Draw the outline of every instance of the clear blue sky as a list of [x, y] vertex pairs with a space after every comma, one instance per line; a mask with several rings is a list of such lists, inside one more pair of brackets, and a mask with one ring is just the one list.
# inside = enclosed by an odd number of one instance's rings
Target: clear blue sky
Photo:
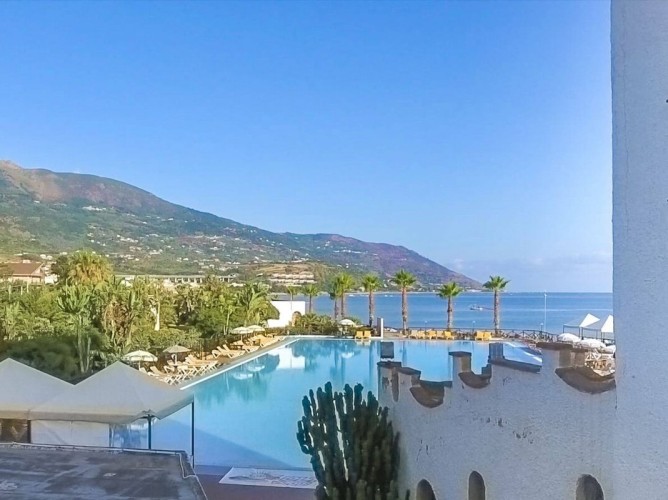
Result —
[[362, 239], [402, 244], [479, 280], [498, 273], [511, 279], [511, 290], [611, 290], [611, 143], [609, 33], [609, 5], [606, 1], [419, 2], [164, 2], [0, 3], [0, 156], [25, 166], [96, 174], [123, 180], [178, 203], [274, 231], [341, 233]]

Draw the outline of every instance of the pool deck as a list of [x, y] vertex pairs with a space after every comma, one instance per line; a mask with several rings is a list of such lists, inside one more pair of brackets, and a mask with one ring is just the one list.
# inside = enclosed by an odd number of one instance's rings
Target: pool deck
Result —
[[0, 498], [9, 498], [17, 500], [146, 500], [159, 498], [169, 500], [207, 500], [205, 495], [184, 454], [173, 452], [125, 451], [112, 449], [5, 444], [0, 444]]

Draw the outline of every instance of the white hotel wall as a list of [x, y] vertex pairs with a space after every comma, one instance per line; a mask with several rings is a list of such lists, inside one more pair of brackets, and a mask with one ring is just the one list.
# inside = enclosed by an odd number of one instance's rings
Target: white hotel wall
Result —
[[306, 312], [306, 302], [297, 300], [291, 301], [287, 300], [285, 301], [271, 301], [272, 305], [279, 311], [279, 319], [273, 319], [267, 320], [267, 326], [270, 328], [283, 328], [290, 325], [296, 312], [303, 316]]
[[615, 458], [615, 489], [619, 499], [663, 500], [668, 498], [668, 354], [665, 341], [668, 326], [668, 2], [664, 0], [647, 1], [612, 1], [613, 160], [613, 218], [614, 264], [613, 282], [615, 321], [618, 349], [618, 395]]
[[424, 407], [412, 394], [411, 388], [419, 391], [418, 377], [398, 372], [398, 401], [393, 400], [391, 379], [394, 369], [379, 366], [379, 398], [382, 404], [390, 407], [390, 417], [399, 432], [402, 464], [400, 478], [403, 488], [411, 489], [413, 499], [419, 481], [426, 479], [431, 485], [438, 500], [468, 498], [468, 478], [473, 471], [479, 472], [485, 481], [487, 500], [555, 500], [574, 499], [578, 479], [584, 475], [591, 475], [597, 479], [608, 496], [612, 482], [612, 434], [610, 417], [615, 411], [615, 389], [597, 394], [584, 393], [571, 386], [555, 374], [559, 356], [559, 351], [545, 351], [545, 364], [538, 374], [502, 366], [493, 366], [490, 384], [482, 388], [471, 388], [456, 376], [461, 370], [461, 358], [455, 358], [454, 369], [455, 377], [451, 388], [446, 387], [442, 404], [433, 408]]

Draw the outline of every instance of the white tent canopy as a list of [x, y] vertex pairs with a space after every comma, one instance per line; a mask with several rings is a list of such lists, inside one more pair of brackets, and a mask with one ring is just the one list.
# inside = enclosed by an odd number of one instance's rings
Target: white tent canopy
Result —
[[563, 332], [575, 330], [576, 332], [580, 333], [581, 329], [593, 324], [600, 320], [600, 319], [592, 314], [588, 313], [583, 316], [570, 321], [563, 325]]
[[593, 333], [602, 337], [611, 337], [614, 333], [614, 319], [612, 315], [608, 315], [607, 317], [598, 321], [587, 326], [583, 327], [583, 332], [589, 332]]
[[159, 418], [164, 418], [193, 402], [193, 396], [163, 383], [120, 362], [117, 362], [76, 385], [68, 388], [48, 401], [33, 408], [29, 413], [30, 420], [52, 420], [78, 422], [96, 422], [110, 424], [127, 424], [139, 419], [151, 416]]
[[0, 393], [0, 419], [14, 419], [27, 420], [30, 409], [60, 394], [73, 386], [66, 382], [33, 368], [12, 359], [6, 359], [0, 363], [0, 385], [2, 389]]

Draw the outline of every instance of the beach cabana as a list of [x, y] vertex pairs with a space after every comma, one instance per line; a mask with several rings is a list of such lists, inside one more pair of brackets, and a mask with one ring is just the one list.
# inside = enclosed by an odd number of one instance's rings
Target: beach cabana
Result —
[[[34, 408], [29, 412], [32, 428], [32, 443], [42, 444], [114, 447], [115, 436], [143, 429], [142, 421], [148, 426], [148, 450], [152, 445], [152, 426], [155, 419], [162, 419], [191, 404], [191, 423], [194, 427], [194, 405], [192, 395], [164, 383], [120, 362], [116, 362], [108, 367]], [[194, 452], [194, 428], [191, 431], [191, 451]]]
[[614, 340], [614, 319], [612, 315], [608, 315], [607, 317], [602, 319], [583, 328], [583, 336], [592, 336], [595, 338], [599, 338], [602, 340]]
[[588, 313], [586, 315], [582, 316], [571, 321], [563, 325], [562, 332], [565, 333], [574, 333], [582, 337], [583, 332], [582, 329], [599, 321], [599, 318], [592, 314]]
[[73, 385], [12, 359], [6, 359], [0, 363], [0, 405], [0, 441], [25, 442], [30, 442], [31, 436], [31, 425], [29, 419], [29, 413], [30, 409], [60, 394]]

